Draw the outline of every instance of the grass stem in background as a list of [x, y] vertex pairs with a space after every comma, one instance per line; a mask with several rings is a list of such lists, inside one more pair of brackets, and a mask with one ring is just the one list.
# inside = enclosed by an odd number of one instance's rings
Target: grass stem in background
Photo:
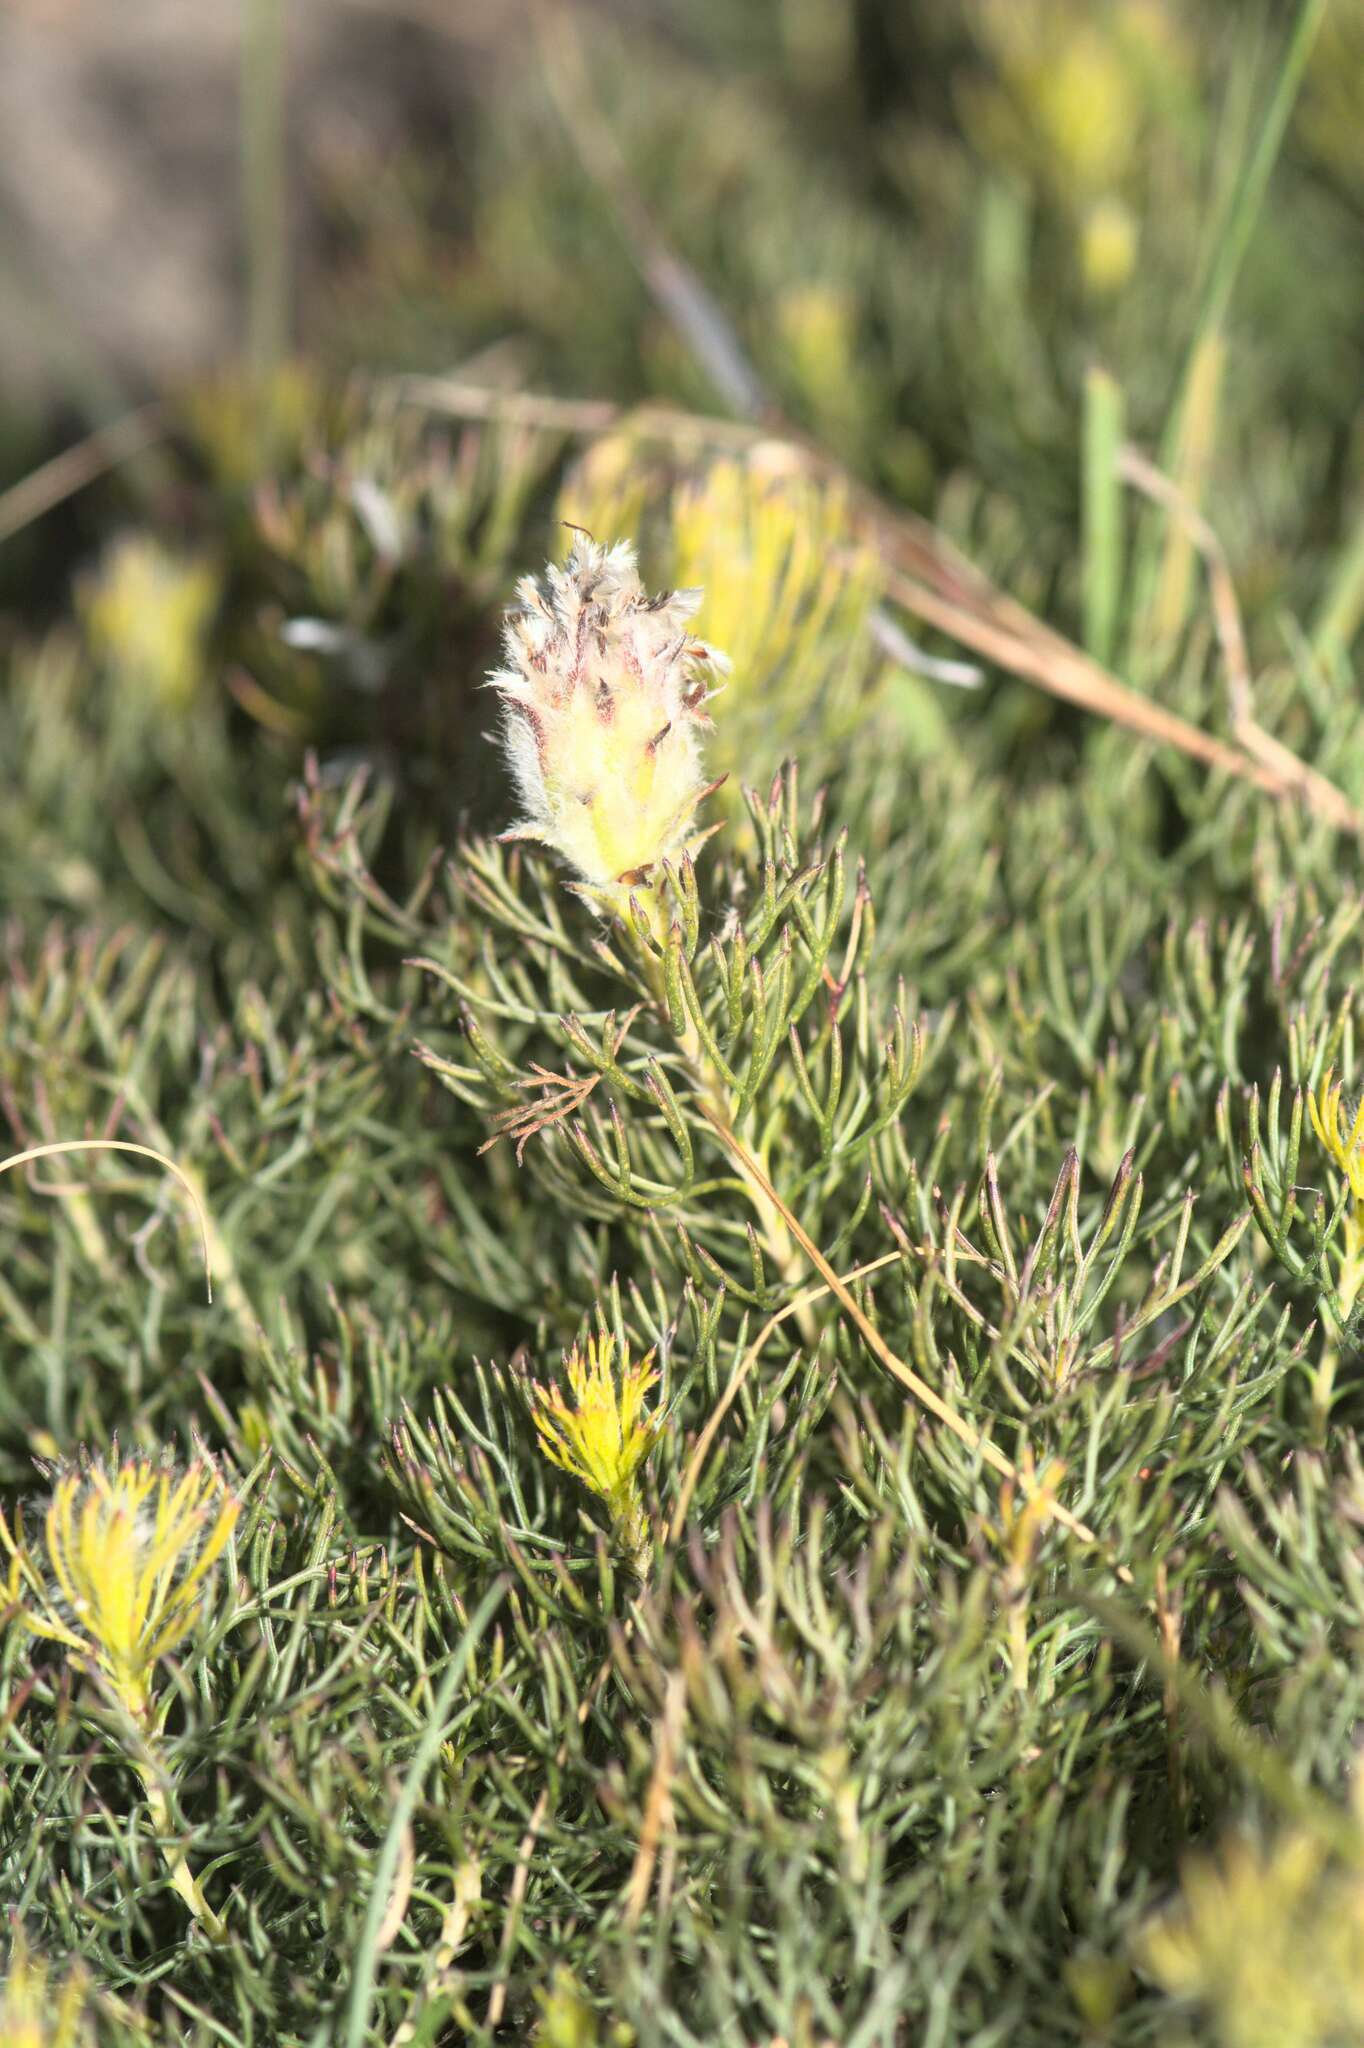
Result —
[[245, 0], [241, 84], [243, 218], [246, 267], [246, 321], [248, 362], [255, 377], [265, 383], [277, 369], [289, 348], [290, 334], [287, 228], [287, 175], [285, 145], [286, 59], [285, 0]]
[[1124, 505], [1118, 458], [1124, 436], [1124, 398], [1120, 386], [1104, 369], [1093, 365], [1086, 375], [1085, 390], [1082, 496], [1082, 553], [1084, 634], [1086, 650], [1105, 667], [1112, 659], [1123, 580]]
[[[1201, 508], [1203, 487], [1214, 458], [1219, 395], [1226, 351], [1224, 328], [1227, 312], [1260, 214], [1313, 46], [1327, 10], [1327, 0], [1302, 0], [1256, 140], [1251, 148], [1207, 270], [1207, 279], [1177, 396], [1161, 442], [1160, 465], [1194, 507]], [[1144, 522], [1136, 566], [1129, 663], [1139, 675], [1150, 675], [1166, 657], [1187, 616], [1193, 553], [1187, 534], [1157, 514]]]

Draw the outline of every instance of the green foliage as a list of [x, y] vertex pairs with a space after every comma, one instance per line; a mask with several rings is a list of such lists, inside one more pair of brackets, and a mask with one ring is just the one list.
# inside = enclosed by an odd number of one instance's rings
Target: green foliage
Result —
[[[0, 1623], [0, 2011], [19, 2040], [273, 2048], [539, 2041], [548, 2048], [899, 2048], [1107, 2042], [1334, 2048], [1358, 2023], [1361, 1420], [1359, 891], [1354, 848], [1312, 811], [1050, 704], [994, 673], [969, 694], [902, 667], [873, 629], [886, 590], [837, 490], [816, 490], [771, 446], [736, 456], [628, 419], [584, 450], [528, 425], [441, 426], [406, 392], [291, 370], [265, 389], [220, 380], [183, 395], [166, 455], [180, 494], [112, 518], [55, 620], [35, 600], [5, 639], [0, 687], [0, 1103], [14, 1148], [102, 1136], [152, 1146], [182, 1167], [208, 1221], [212, 1304], [183, 1187], [123, 1153], [48, 1158], [0, 1179], [0, 1485], [16, 1553], [80, 1458], [207, 1460], [241, 1508], [194, 1588], [193, 1624], [120, 1701], [52, 1586], [47, 1640], [22, 1624], [34, 1583], [12, 1570]], [[918, 9], [920, 46], [956, 99], [932, 149], [907, 104], [848, 129], [857, 52], [798, 0], [712, 21], [717, 102], [694, 140], [696, 46], [639, 45], [621, 128], [651, 206], [717, 286], [783, 402], [870, 481], [923, 504], [998, 582], [1121, 657], [1132, 680], [1211, 729], [1225, 719], [1218, 652], [1181, 528], [1123, 518], [1112, 461], [1125, 417], [1211, 498], [1245, 598], [1261, 725], [1354, 800], [1364, 797], [1352, 667], [1358, 544], [1337, 478], [1343, 421], [1329, 353], [1355, 288], [1329, 279], [1300, 412], [1278, 403], [1288, 331], [1206, 312], [1237, 235], [1253, 304], [1309, 217], [1331, 243], [1348, 125], [1314, 55], [1299, 153], [1274, 204], [1246, 200], [1275, 88], [1268, 47], [1209, 11], [1029, 9], [1051, 63], [1040, 77], [1007, 8]], [[639, 540], [647, 584], [706, 582], [699, 629], [741, 657], [706, 744], [715, 834], [596, 914], [548, 852], [498, 838], [515, 813], [480, 690], [514, 580], [564, 552], [556, 514]], [[479, 242], [459, 319], [515, 326], [565, 387], [713, 402], [622, 266], [596, 197], [519, 114], [517, 82], [475, 139]], [[1084, 94], [1131, 103], [1116, 155], [1082, 119]], [[1237, 84], [1218, 129], [1204, 84], [1230, 52]], [[593, 74], [613, 108], [623, 52], [603, 40]], [[1111, 286], [1130, 228], [1147, 293]], [[773, 239], [800, 173], [809, 233]], [[1080, 390], [1096, 336], [1113, 374]]]

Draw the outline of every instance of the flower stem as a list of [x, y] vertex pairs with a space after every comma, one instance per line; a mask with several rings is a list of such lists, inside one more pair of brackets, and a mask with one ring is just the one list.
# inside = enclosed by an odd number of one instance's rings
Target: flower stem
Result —
[[154, 1755], [145, 1755], [134, 1762], [146, 1794], [150, 1816], [164, 1856], [171, 1884], [212, 1943], [221, 1945], [227, 1938], [227, 1930], [222, 1920], [209, 1904], [181, 1849], [173, 1842], [174, 1828], [163, 1779]]
[[[785, 1287], [796, 1288], [803, 1279], [806, 1265], [783, 1216], [749, 1166], [742, 1147], [730, 1154], [758, 1219], [758, 1232], [762, 1247]], [[684, 1013], [682, 1029], [676, 1034], [679, 1052], [689, 1069], [704, 1113], [735, 1136], [732, 1106], [720, 1076], [716, 1074], [691, 1015]], [[644, 908], [659, 944], [666, 947], [671, 920], [659, 887], [651, 886], [636, 892], [635, 900]], [[667, 1010], [662, 961], [646, 947], [641, 948], [643, 969], [653, 995], [666, 1016]], [[810, 1346], [818, 1341], [818, 1326], [809, 1303], [803, 1303], [793, 1311], [803, 1341]]]

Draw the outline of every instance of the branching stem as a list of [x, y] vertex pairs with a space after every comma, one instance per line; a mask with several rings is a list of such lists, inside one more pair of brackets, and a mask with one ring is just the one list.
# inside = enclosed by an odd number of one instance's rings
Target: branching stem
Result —
[[[685, 1013], [676, 1044], [695, 1085], [698, 1103], [709, 1122], [728, 1133], [735, 1143], [728, 1148], [758, 1220], [761, 1246], [784, 1285], [795, 1289], [803, 1276], [802, 1260], [790, 1230], [784, 1205], [775, 1200], [765, 1172], [750, 1170], [748, 1150], [735, 1138], [732, 1106], [721, 1078], [716, 1073], [691, 1015]], [[636, 893], [635, 899], [645, 911], [660, 945], [665, 945], [671, 920], [659, 889], [652, 886]], [[644, 947], [643, 965], [652, 993], [666, 1016], [667, 1007], [661, 958]], [[792, 1309], [804, 1344], [817, 1342], [818, 1330], [808, 1304], [801, 1301]]]
[[[731, 1129], [702, 1102], [702, 1111], [737, 1164], [742, 1162], [783, 1215], [789, 1231], [836, 1298], [874, 1355], [926, 1411], [953, 1433], [1001, 1477], [1028, 1491], [1017, 1467], [986, 1435], [965, 1420], [890, 1349], [851, 1291], [787, 1207], [760, 1166]], [[1103, 1551], [1121, 1583], [1134, 1584], [1131, 1570], [1114, 1558], [1096, 1532], [1057, 1501], [1050, 1498], [1046, 1503], [1047, 1514], [1080, 1540]]]

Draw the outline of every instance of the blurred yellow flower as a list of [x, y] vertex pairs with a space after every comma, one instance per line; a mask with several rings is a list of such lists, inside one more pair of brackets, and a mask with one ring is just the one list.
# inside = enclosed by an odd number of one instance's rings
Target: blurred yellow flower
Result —
[[758, 448], [746, 461], [720, 461], [675, 493], [672, 511], [673, 562], [678, 579], [704, 587], [701, 616], [706, 632], [725, 644], [733, 671], [725, 708], [730, 723], [746, 712], [760, 713], [767, 728], [787, 736], [818, 705], [822, 721], [836, 708], [824, 700], [836, 659], [845, 674], [855, 674], [877, 588], [877, 567], [869, 550], [855, 539], [846, 490], [803, 475], [788, 449]]
[[[784, 443], [760, 442], [738, 457], [721, 457], [679, 481], [649, 462], [638, 441], [624, 432], [597, 445], [573, 471], [560, 497], [561, 514], [601, 532], [642, 531], [644, 550], [658, 575], [673, 586], [700, 590], [696, 623], [707, 643], [724, 648], [728, 658], [722, 717], [707, 752], [714, 767], [760, 780], [776, 768], [783, 752], [806, 726], [836, 739], [861, 716], [877, 660], [869, 626], [881, 584], [878, 563], [857, 528], [846, 488], [811, 477], [799, 452]], [[801, 315], [813, 324], [836, 316], [809, 297]]]
[[1063, 175], [1084, 191], [1097, 190], [1124, 172], [1133, 150], [1135, 108], [1132, 84], [1118, 52], [1106, 37], [1089, 24], [1074, 23], [1053, 49], [1037, 52], [1034, 61], [1021, 63], [1017, 79]]
[[[590, 443], [567, 472], [558, 496], [557, 515], [564, 527], [602, 535], [632, 534], [639, 538], [668, 491], [667, 470], [627, 425]], [[658, 567], [648, 547], [641, 550], [650, 567]], [[668, 582], [679, 582], [665, 563], [664, 570]]]
[[986, 158], [1048, 186], [1061, 203], [1087, 211], [1094, 201], [1117, 197], [1142, 169], [1146, 133], [1167, 113], [1170, 94], [1184, 90], [1191, 62], [1176, 11], [1163, 0], [1115, 0], [1099, 9], [1082, 0], [969, 0], [968, 15], [995, 72], [991, 79], [964, 78], [960, 93], [965, 128]]
[[823, 428], [853, 434], [864, 420], [868, 380], [859, 372], [857, 306], [852, 294], [822, 281], [800, 283], [782, 293], [774, 305], [774, 323], [787, 370], [804, 402]]
[[1133, 210], [1119, 199], [1109, 195], [1096, 200], [1087, 211], [1082, 225], [1080, 252], [1081, 269], [1086, 288], [1097, 297], [1106, 297], [1118, 291], [1129, 281], [1136, 264], [1139, 242], [1139, 226]]
[[572, 1402], [559, 1384], [533, 1386], [533, 1415], [541, 1449], [552, 1462], [585, 1485], [606, 1503], [622, 1545], [642, 1577], [648, 1561], [650, 1531], [638, 1480], [639, 1468], [658, 1437], [658, 1420], [644, 1409], [644, 1398], [660, 1378], [652, 1368], [653, 1353], [636, 1363], [624, 1356], [618, 1380], [613, 1371], [614, 1338], [590, 1337], [584, 1350], [576, 1346], [565, 1357], [564, 1369]]
[[1238, 1839], [1215, 1857], [1191, 1862], [1184, 1871], [1178, 1902], [1146, 1927], [1138, 1958], [1169, 1994], [1208, 2007], [1222, 2048], [1330, 2048], [1338, 2042], [1359, 2040], [1364, 2021], [1364, 1886], [1357, 1871], [1331, 1868], [1323, 1845], [1305, 1830], [1296, 1830], [1269, 1848]]
[[132, 532], [121, 535], [109, 545], [96, 572], [82, 584], [77, 594], [92, 654], [130, 693], [146, 699], [153, 710], [181, 711], [192, 701], [203, 676], [208, 631], [222, 591], [219, 570], [205, 558], [174, 553], [152, 534]]
[[1106, 191], [1124, 175], [1134, 154], [1140, 105], [1138, 85], [1112, 35], [1107, 19], [1071, 4], [1058, 5], [1055, 0], [978, 0], [974, 13], [978, 32], [996, 67], [998, 83], [967, 80], [962, 87], [963, 119], [985, 154], [1042, 174], [1064, 197], [1085, 200]]
[[44, 1519], [42, 1544], [30, 1545], [20, 1524], [14, 1534], [0, 1513], [0, 1542], [10, 1559], [8, 1592], [28, 1630], [71, 1649], [133, 1715], [145, 1716], [150, 1703], [149, 1684], [156, 1663], [187, 1637], [200, 1613], [208, 1575], [223, 1549], [237, 1517], [237, 1504], [208, 1464], [198, 1461], [182, 1473], [139, 1457], [108, 1468], [96, 1463], [58, 1473]]
[[0, 2048], [85, 2048], [94, 2040], [86, 2015], [86, 1987], [83, 1975], [74, 1971], [59, 1983], [52, 1981], [45, 1961], [31, 1954], [22, 1928], [15, 1926], [10, 1936], [0, 1986]]

